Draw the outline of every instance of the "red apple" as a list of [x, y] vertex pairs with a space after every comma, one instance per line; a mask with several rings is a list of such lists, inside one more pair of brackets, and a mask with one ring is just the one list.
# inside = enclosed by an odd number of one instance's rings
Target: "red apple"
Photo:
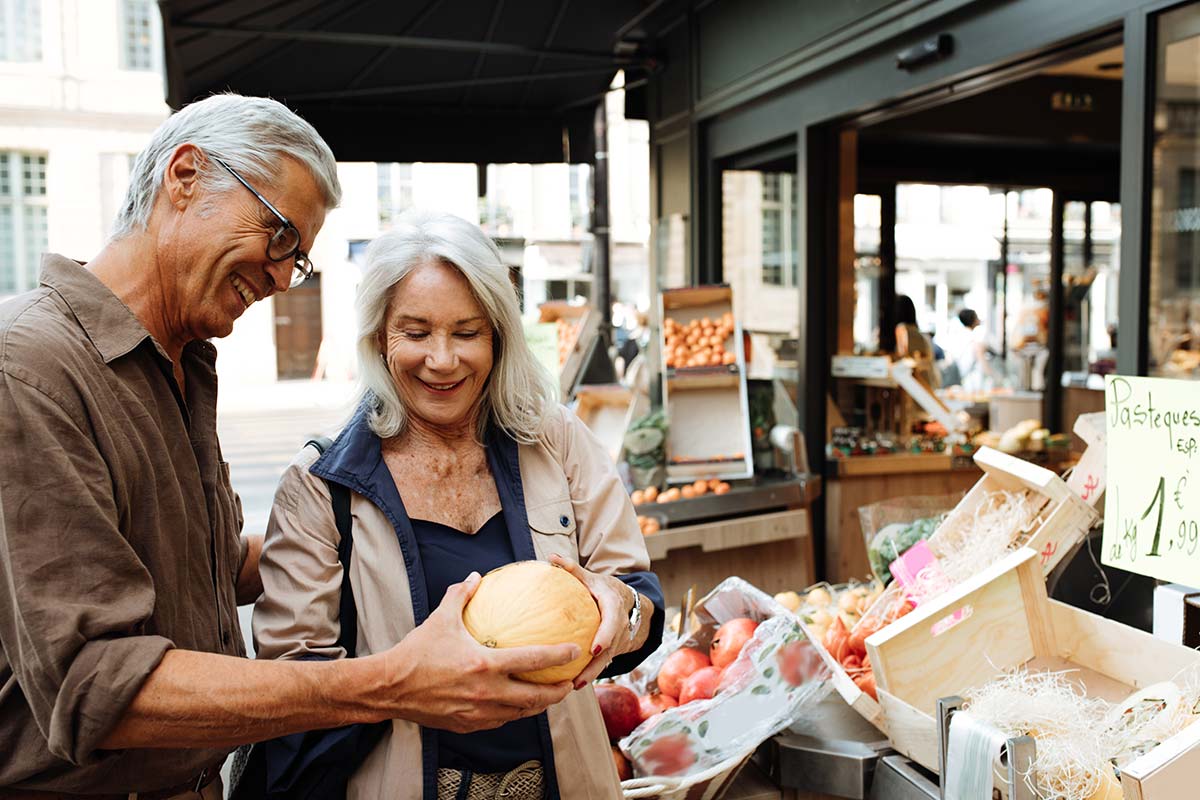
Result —
[[642, 722], [637, 694], [624, 687], [610, 683], [595, 684], [595, 692], [609, 737], [613, 742], [626, 736]]
[[693, 648], [682, 648], [667, 656], [656, 678], [658, 688], [661, 693], [678, 698], [684, 680], [697, 670], [712, 665], [707, 655]]
[[679, 699], [681, 705], [695, 700], [712, 698], [715, 693], [721, 677], [721, 669], [714, 666], [708, 666], [698, 670], [684, 680]]
[[678, 704], [677, 700], [671, 696], [659, 693], [655, 693], [641, 696], [638, 699], [640, 713], [643, 721], [647, 720], [668, 709], [676, 707]]
[[712, 641], [709, 654], [711, 662], [714, 666], [722, 668], [735, 661], [743, 646], [753, 635], [758, 623], [748, 618], [743, 617], [730, 620], [721, 625], [718, 629]]
[[612, 753], [618, 776], [621, 781], [632, 779], [633, 775], [632, 768], [629, 762], [620, 751], [618, 747], [612, 746]]
[[639, 765], [646, 774], [657, 776], [670, 776], [679, 774], [685, 771], [696, 762], [696, 755], [686, 733], [676, 733], [663, 736], [651, 743], [638, 758]]

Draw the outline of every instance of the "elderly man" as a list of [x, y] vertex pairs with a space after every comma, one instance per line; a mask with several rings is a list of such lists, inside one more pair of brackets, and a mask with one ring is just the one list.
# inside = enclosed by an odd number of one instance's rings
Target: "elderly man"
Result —
[[216, 350], [206, 339], [227, 335], [246, 307], [304, 280], [313, 271], [307, 252], [340, 192], [333, 155], [313, 128], [275, 101], [223, 94], [193, 104], [165, 121], [137, 160], [114, 237], [88, 265], [47, 255], [39, 288], [0, 307], [0, 724], [0, 798], [220, 796], [219, 768], [232, 746], [306, 730], [398, 718], [461, 731], [492, 727], [540, 711], [565, 697], [570, 684], [542, 687], [510, 679], [509, 674], [568, 662], [578, 654], [574, 646], [489, 651], [472, 641], [461, 624], [461, 609], [479, 578], [457, 585], [421, 628], [387, 653], [331, 662], [246, 661], [235, 606], [257, 597], [259, 537], [240, 537], [241, 513], [216, 436]]

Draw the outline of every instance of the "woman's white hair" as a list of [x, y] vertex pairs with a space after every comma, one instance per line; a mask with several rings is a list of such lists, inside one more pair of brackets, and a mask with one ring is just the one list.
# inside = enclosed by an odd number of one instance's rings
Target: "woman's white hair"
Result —
[[[334, 155], [312, 125], [275, 100], [227, 93], [214, 95], [186, 106], [162, 123], [134, 162], [125, 198], [114, 225], [112, 239], [119, 239], [146, 228], [169, 161], [176, 148], [185, 143], [194, 144], [206, 153], [220, 157], [252, 183], [271, 185], [278, 179], [282, 159], [287, 156], [308, 168], [318, 186], [327, 209], [335, 207], [340, 203], [341, 190]], [[231, 190], [237, 186], [234, 178], [216, 164], [201, 164], [200, 178], [216, 192]]]
[[482, 442], [489, 425], [496, 425], [519, 443], [529, 444], [535, 442], [556, 399], [556, 388], [548, 372], [538, 361], [525, 340], [517, 295], [496, 245], [477, 226], [454, 215], [413, 209], [399, 216], [393, 229], [377, 237], [367, 249], [365, 273], [357, 295], [360, 401], [366, 404], [370, 428], [383, 439], [395, 436], [405, 429], [408, 413], [395, 389], [393, 378], [381, 356], [381, 330], [385, 321], [394, 289], [416, 266], [439, 261], [454, 267], [464, 276], [493, 329], [494, 362], [482, 395], [477, 434]]

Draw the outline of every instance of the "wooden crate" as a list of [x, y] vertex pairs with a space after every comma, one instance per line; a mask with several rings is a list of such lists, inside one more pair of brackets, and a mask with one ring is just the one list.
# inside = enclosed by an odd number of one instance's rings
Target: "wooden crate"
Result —
[[[753, 477], [753, 460], [745, 369], [745, 356], [740, 323], [735, 320], [735, 330], [725, 346], [735, 354], [735, 363], [715, 367], [668, 368], [664, 371], [663, 400], [669, 419], [669, 429], [666, 449], [668, 482], [677, 484], [712, 478], [733, 480]], [[660, 320], [669, 317], [682, 324], [706, 317], [717, 318], [733, 310], [732, 289], [726, 285], [663, 290], [660, 294]]]
[[[937, 699], [966, 693], [1011, 669], [1070, 671], [1090, 695], [1118, 703], [1135, 689], [1169, 680], [1181, 670], [1200, 664], [1200, 653], [1155, 638], [1149, 634], [1047, 598], [1039, 553], [1024, 547], [968, 581], [920, 607], [867, 639], [867, 648], [874, 670], [891, 743], [898, 751], [930, 769], [938, 769]], [[1194, 773], [1200, 754], [1193, 745], [1200, 734], [1199, 722], [1133, 763], [1121, 778], [1126, 798], [1154, 799], [1185, 796], [1157, 789]]]
[[576, 392], [575, 405], [576, 414], [604, 445], [614, 462], [619, 461], [625, 434], [631, 423], [635, 408], [634, 395], [630, 389], [618, 384], [581, 385]]
[[941, 554], [941, 545], [965, 526], [992, 493], [997, 491], [1032, 492], [1044, 499], [1036, 528], [1025, 539], [1014, 542], [1037, 551], [1044, 573], [1048, 574], [1083, 541], [1091, 527], [1099, 520], [1099, 514], [1068, 487], [1064, 481], [1051, 471], [991, 448], [983, 447], [974, 455], [974, 462], [985, 474], [940, 525], [928, 542], [934, 554]]
[[[931, 551], [940, 555], [942, 546], [967, 524], [989, 495], [997, 491], [1032, 492], [1043, 499], [1036, 525], [1020, 544], [1035, 549], [1044, 574], [1048, 573], [1083, 540], [1091, 526], [1099, 519], [1095, 510], [1085, 503], [1056, 475], [1048, 470], [989, 448], [980, 448], [973, 461], [985, 473], [938, 527], [929, 540]], [[857, 687], [842, 667], [831, 657], [820, 642], [816, 648], [831, 669], [833, 686], [847, 703], [869, 722], [885, 733], [890, 732], [893, 722], [882, 705]], [[877, 602], [883, 604], [896, 589], [890, 589]], [[906, 618], [902, 618], [881, 630], [886, 632]]]
[[581, 372], [585, 367], [587, 357], [595, 341], [599, 326], [599, 315], [588, 305], [573, 305], [563, 301], [549, 301], [539, 306], [539, 322], [552, 323], [562, 320], [571, 323], [575, 332], [575, 341], [565, 360], [559, 363], [559, 381], [560, 395], [564, 402], [569, 399]]

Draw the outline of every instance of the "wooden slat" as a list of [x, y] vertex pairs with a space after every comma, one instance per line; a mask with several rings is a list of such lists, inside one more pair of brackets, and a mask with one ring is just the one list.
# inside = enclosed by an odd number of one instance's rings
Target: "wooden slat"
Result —
[[811, 535], [810, 513], [808, 509], [797, 509], [669, 529], [646, 538], [646, 546], [652, 560], [665, 559], [670, 550], [698, 546], [705, 552], [710, 552], [796, 538], [805, 538]]
[[906, 473], [945, 472], [951, 470], [953, 466], [952, 456], [947, 453], [912, 454], [899, 453], [869, 456], [859, 456], [836, 460], [839, 476], [861, 476]]
[[[934, 714], [938, 698], [960, 693], [983, 682], [1000, 670], [1022, 665], [1037, 654], [1028, 618], [1045, 612], [1044, 606], [1029, 608], [1022, 591], [1026, 574], [1042, 580], [1035, 553], [1024, 549], [911, 612], [867, 639], [867, 648], [878, 686], [926, 714]], [[960, 610], [965, 610], [966, 618], [936, 636], [933, 627]]]

